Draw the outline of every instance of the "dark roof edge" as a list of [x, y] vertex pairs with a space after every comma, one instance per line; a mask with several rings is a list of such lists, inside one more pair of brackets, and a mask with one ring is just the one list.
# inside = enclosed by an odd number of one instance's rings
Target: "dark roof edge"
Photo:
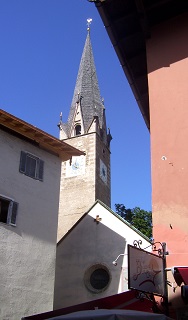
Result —
[[93, 208], [97, 203], [98, 203], [108, 210], [113, 215], [120, 220], [134, 231], [139, 235], [144, 238], [144, 239], [150, 243], [152, 243], [149, 238], [142, 233], [142, 232], [137, 229], [132, 225], [116, 213], [110, 208], [100, 200], [97, 199], [94, 203], [89, 209], [88, 211], [84, 213], [80, 219], [75, 223], [71, 229], [69, 229], [67, 233], [58, 241], [57, 245], [59, 245], [71, 232], [84, 218]]
[[138, 104], [139, 108], [141, 112], [147, 127], [150, 131], [150, 120], [148, 115], [149, 114], [149, 100], [148, 103], [148, 114], [145, 112], [142, 103], [138, 89], [131, 71], [129, 66], [127, 62], [122, 56], [121, 51], [117, 43], [113, 30], [110, 25], [110, 21], [107, 18], [105, 12], [104, 12], [102, 3], [95, 3], [95, 5], [99, 13], [104, 24], [104, 26], [106, 30], [112, 44], [119, 60], [125, 74], [128, 82], [131, 88], [134, 95], [135, 99]]

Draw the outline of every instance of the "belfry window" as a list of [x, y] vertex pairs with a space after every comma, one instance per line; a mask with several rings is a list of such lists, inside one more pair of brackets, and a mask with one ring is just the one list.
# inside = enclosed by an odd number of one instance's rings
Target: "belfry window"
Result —
[[76, 135], [81, 135], [81, 125], [79, 124], [75, 126], [75, 135], [78, 136]]

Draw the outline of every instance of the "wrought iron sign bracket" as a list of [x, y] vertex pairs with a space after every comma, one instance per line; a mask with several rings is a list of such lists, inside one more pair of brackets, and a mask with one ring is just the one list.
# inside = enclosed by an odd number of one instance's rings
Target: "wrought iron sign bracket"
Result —
[[[168, 253], [170, 252], [166, 251], [166, 243], [164, 242], [152, 242], [151, 244], [143, 249], [144, 250], [150, 247], [151, 245], [153, 253], [154, 252], [157, 252], [159, 256], [163, 257], [163, 258], [168, 255], [170, 254]], [[134, 246], [140, 249], [142, 249], [141, 247], [142, 243], [142, 240], [134, 240], [133, 243]], [[159, 248], [157, 248], [157, 244], [158, 245], [162, 246]]]

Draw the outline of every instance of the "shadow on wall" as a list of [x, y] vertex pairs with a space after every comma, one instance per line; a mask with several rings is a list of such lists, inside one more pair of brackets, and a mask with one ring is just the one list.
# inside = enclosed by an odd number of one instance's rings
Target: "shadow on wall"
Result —
[[[158, 69], [165, 67], [170, 67], [170, 65], [176, 62], [184, 59], [188, 57], [188, 42], [184, 40], [187, 38], [188, 22], [187, 24], [188, 18], [188, 14], [185, 14], [170, 21], [168, 21], [153, 29], [151, 35], [151, 39], [147, 40], [148, 62], [148, 74]], [[151, 64], [149, 59], [150, 55], [150, 50], [157, 52], [157, 59], [154, 59]], [[162, 50], [158, 49], [162, 47]], [[182, 50], [178, 50], [179, 47]], [[177, 50], [175, 50], [175, 45], [176, 47]], [[151, 40], [154, 39], [154, 41]]]
[[96, 223], [93, 218], [87, 215], [57, 244], [56, 274], [55, 281], [54, 304], [54, 309], [57, 309], [85, 302], [116, 294], [119, 286], [123, 260], [123, 257], [118, 260], [118, 265], [114, 266], [112, 263], [119, 254], [125, 252], [126, 243], [124, 238], [101, 223]]

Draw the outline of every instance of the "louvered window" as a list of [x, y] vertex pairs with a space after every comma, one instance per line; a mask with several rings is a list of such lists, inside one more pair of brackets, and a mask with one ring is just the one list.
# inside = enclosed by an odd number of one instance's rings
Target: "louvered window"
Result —
[[0, 195], [0, 222], [15, 226], [16, 226], [16, 217], [17, 213], [18, 203], [12, 200]]
[[43, 181], [43, 177], [44, 161], [37, 157], [29, 153], [22, 151], [21, 150], [20, 165], [19, 171], [32, 178], [35, 179], [42, 181]]

